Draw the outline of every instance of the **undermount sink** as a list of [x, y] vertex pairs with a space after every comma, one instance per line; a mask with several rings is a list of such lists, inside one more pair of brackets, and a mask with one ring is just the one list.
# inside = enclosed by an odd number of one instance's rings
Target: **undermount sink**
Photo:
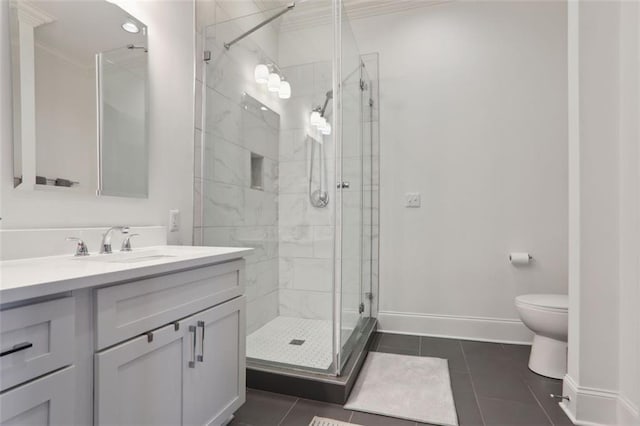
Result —
[[109, 254], [103, 254], [74, 257], [73, 260], [102, 262], [109, 263], [134, 263], [159, 260], [159, 259], [177, 257], [176, 255], [164, 253], [157, 251], [143, 251], [122, 252]]

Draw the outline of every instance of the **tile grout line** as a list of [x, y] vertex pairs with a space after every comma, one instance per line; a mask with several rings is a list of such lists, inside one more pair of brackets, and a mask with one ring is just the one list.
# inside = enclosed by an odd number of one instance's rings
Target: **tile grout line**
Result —
[[524, 382], [527, 387], [527, 388], [531, 393], [541, 409], [549, 421], [552, 426], [555, 424], [549, 415], [544, 407], [541, 403], [529, 384], [529, 383]]
[[300, 399], [301, 398], [296, 398], [296, 399], [289, 409], [287, 411], [278, 424], [279, 425], [281, 425], [293, 409]]
[[[472, 373], [467, 360], [466, 354], [465, 352], [461, 341], [458, 341], [460, 348], [462, 352], [465, 363], [466, 366], [469, 374], [469, 377], [471, 384], [474, 396], [476, 403], [481, 419], [483, 425], [486, 426], [486, 424], [482, 410], [479, 403], [478, 397], [476, 391]], [[455, 402], [455, 397], [454, 400]]]

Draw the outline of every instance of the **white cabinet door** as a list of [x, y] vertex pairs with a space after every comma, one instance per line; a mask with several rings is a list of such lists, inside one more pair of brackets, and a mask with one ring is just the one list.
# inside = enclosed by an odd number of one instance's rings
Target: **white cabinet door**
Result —
[[180, 425], [182, 421], [183, 357], [190, 335], [186, 330], [186, 324], [180, 321], [178, 330], [173, 323], [152, 332], [152, 339], [144, 335], [103, 351], [95, 355], [95, 379], [94, 383], [95, 403], [94, 412], [96, 425]]
[[0, 423], [4, 426], [52, 426], [56, 425], [65, 426], [72, 425], [74, 416], [74, 367], [72, 366], [19, 386], [0, 395]]
[[95, 355], [95, 420], [97, 425], [219, 425], [226, 421], [245, 401], [245, 297], [240, 297], [179, 321], [178, 328], [172, 324], [154, 331], [152, 341], [144, 335], [103, 351]]
[[[187, 318], [190, 326], [196, 326], [197, 341], [195, 355], [195, 364], [192, 369], [187, 362], [185, 365], [184, 388], [184, 411], [183, 424], [188, 426], [217, 425], [223, 424], [245, 401], [245, 297], [240, 297]], [[192, 357], [192, 348], [185, 348], [185, 357]]]

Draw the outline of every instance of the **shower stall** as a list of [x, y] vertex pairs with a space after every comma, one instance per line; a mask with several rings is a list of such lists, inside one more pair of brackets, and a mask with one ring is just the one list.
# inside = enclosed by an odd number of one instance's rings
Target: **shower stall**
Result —
[[247, 369], [330, 378], [344, 376], [376, 325], [378, 264], [378, 182], [377, 55], [360, 53], [340, 0], [320, 0], [292, 3], [217, 0], [208, 5], [208, 12], [198, 11], [202, 25], [200, 34], [204, 59], [200, 75], [202, 122], [196, 136], [195, 226], [193, 239], [200, 245], [254, 247], [254, 251], [246, 260], [247, 330]]

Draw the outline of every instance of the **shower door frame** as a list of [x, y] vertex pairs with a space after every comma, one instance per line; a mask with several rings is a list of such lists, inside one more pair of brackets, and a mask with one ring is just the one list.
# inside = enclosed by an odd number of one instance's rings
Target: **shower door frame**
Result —
[[342, 192], [337, 190], [337, 184], [342, 178], [342, 119], [341, 115], [342, 109], [341, 101], [342, 97], [342, 87], [340, 83], [342, 76], [342, 30], [342, 0], [332, 0], [333, 18], [333, 42], [334, 46], [333, 53], [332, 87], [335, 95], [332, 100], [334, 115], [334, 160], [335, 164], [334, 171], [336, 178], [334, 201], [334, 255], [333, 304], [333, 338], [332, 347], [334, 374], [340, 376], [342, 369], [341, 331], [342, 317], [342, 237]]

